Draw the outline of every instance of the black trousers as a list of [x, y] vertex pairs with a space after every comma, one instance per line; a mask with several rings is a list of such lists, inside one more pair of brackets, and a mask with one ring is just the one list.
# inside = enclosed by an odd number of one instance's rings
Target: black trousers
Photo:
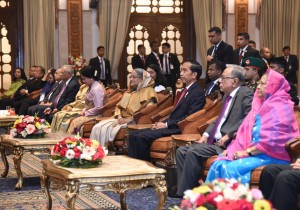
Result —
[[178, 148], [176, 152], [177, 175], [177, 195], [182, 196], [185, 190], [193, 188], [199, 186], [199, 180], [201, 177], [201, 171], [203, 168], [203, 162], [212, 156], [222, 153], [223, 149], [215, 145], [201, 144], [196, 143], [191, 145]]
[[0, 110], [6, 110], [6, 106], [12, 106], [14, 101], [13, 99], [7, 98], [3, 98], [5, 99], [0, 99]]
[[24, 99], [16, 101], [13, 103], [13, 107], [14, 107], [17, 114], [22, 115], [26, 115], [29, 107], [38, 103], [38, 99], [26, 98], [22, 98]]
[[271, 165], [267, 165], [263, 170], [260, 179], [259, 183], [259, 187], [263, 193], [264, 197], [270, 200], [274, 207], [279, 210], [287, 210], [285, 209], [293, 210], [300, 209], [297, 206], [297, 198], [300, 191], [300, 170], [293, 170], [290, 165], [273, 164]]
[[49, 107], [51, 106], [49, 105], [41, 105], [37, 104], [37, 105], [30, 106], [28, 110], [28, 115], [33, 116], [36, 114], [37, 114], [37, 116], [43, 119], [45, 119], [44, 110]]
[[149, 161], [150, 161], [150, 148], [152, 144], [153, 141], [161, 137], [164, 137], [173, 135], [178, 134], [180, 133], [180, 129], [171, 129], [166, 128], [162, 129], [153, 130], [149, 129], [145, 129], [137, 131], [135, 131], [129, 134], [128, 151], [128, 156], [138, 159]]

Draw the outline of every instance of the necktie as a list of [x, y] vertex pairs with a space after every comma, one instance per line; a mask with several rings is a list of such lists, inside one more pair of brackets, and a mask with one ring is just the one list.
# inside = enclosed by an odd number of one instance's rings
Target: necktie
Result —
[[208, 88], [206, 90], [205, 96], [209, 95], [210, 93], [210, 89], [214, 86], [214, 82], [210, 82]]
[[174, 105], [175, 103], [174, 108], [175, 108], [186, 94], [187, 92], [187, 87], [186, 89], [185, 87], [181, 93], [180, 98], [176, 101], [175, 101]]
[[231, 101], [231, 97], [232, 96], [228, 95], [225, 101], [225, 103], [219, 116], [216, 122], [212, 131], [209, 136], [208, 144], [212, 144], [214, 143], [214, 139], [217, 129], [218, 128], [222, 118], [224, 114], [226, 109], [227, 109], [230, 99]]
[[53, 100], [53, 105], [54, 109], [56, 109], [58, 104], [58, 102], [63, 93], [67, 86], [65, 82], [61, 90], [57, 96], [56, 97], [54, 101]]
[[104, 80], [105, 78], [105, 70], [103, 60], [103, 58], [100, 58], [100, 62], [101, 72], [100, 79]]
[[157, 54], [156, 58], [158, 62], [161, 72], [162, 70], [162, 66], [159, 58]]
[[144, 56], [141, 57], [143, 65], [145, 68], [145, 60]]
[[242, 62], [243, 56], [243, 50], [241, 48], [239, 55], [239, 66]]
[[215, 44], [213, 52], [211, 56], [215, 58], [217, 57], [217, 46]]
[[165, 53], [164, 57], [165, 63], [165, 73], [168, 74], [169, 74], [168, 61], [168, 57]]
[[288, 63], [288, 56], [285, 56], [285, 59]]

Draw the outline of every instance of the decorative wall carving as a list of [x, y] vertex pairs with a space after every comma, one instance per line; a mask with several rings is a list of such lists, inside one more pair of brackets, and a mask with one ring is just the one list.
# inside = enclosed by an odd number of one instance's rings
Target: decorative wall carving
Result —
[[82, 0], [68, 0], [67, 4], [68, 16], [68, 50], [69, 54], [75, 56], [84, 54], [83, 53], [83, 41], [82, 20]]
[[237, 39], [237, 34], [240, 32], [248, 32], [248, 0], [236, 0], [235, 9], [235, 36]]

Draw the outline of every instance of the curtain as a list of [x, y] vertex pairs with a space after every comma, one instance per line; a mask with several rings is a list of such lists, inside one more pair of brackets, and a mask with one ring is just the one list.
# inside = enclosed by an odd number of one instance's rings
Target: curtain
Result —
[[[278, 56], [282, 56], [282, 48], [288, 44], [291, 48], [291, 54], [295, 54], [299, 57], [300, 53], [300, 49], [299, 47], [300, 43], [299, 39], [300, 29], [300, 0], [264, 0], [261, 2], [260, 31], [260, 46], [265, 46], [270, 48], [271, 52]], [[300, 92], [300, 87], [299, 82], [298, 83], [298, 92]], [[298, 73], [298, 81], [300, 80], [299, 75]]]
[[211, 45], [208, 38], [208, 31], [211, 27], [216, 26], [222, 29], [222, 4], [223, 4], [222, 0], [193, 0], [193, 9], [195, 28], [197, 43], [197, 47], [199, 51], [200, 59], [201, 64], [202, 62], [203, 69], [207, 69], [206, 64], [207, 66], [207, 58], [206, 60], [207, 54], [207, 49], [212, 46]]
[[105, 46], [105, 57], [110, 60], [111, 64], [112, 79], [118, 79], [118, 68], [126, 37], [128, 28], [129, 20], [131, 12], [132, 0], [100, 0], [99, 3], [99, 18], [100, 40], [100, 45]]
[[24, 0], [24, 65], [25, 69], [29, 69], [30, 66], [35, 65], [39, 65], [45, 67], [46, 69], [50, 68], [54, 66], [54, 53], [55, 21], [55, 2], [52, 0]]

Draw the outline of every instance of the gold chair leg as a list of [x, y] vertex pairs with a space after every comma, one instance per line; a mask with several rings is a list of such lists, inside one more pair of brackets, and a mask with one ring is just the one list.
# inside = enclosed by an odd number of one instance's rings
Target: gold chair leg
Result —
[[2, 177], [6, 177], [8, 175], [9, 167], [9, 166], [5, 152], [5, 146], [4, 146], [0, 144], [0, 146], [1, 158], [4, 164], [4, 168], [5, 166], [3, 173], [1, 175]]
[[23, 155], [23, 148], [19, 147], [15, 147], [17, 148], [14, 148], [14, 154], [13, 158], [15, 169], [17, 173], [18, 177], [18, 181], [16, 185], [15, 184], [15, 189], [18, 190], [22, 189], [23, 181], [23, 175], [21, 169], [21, 163]]

